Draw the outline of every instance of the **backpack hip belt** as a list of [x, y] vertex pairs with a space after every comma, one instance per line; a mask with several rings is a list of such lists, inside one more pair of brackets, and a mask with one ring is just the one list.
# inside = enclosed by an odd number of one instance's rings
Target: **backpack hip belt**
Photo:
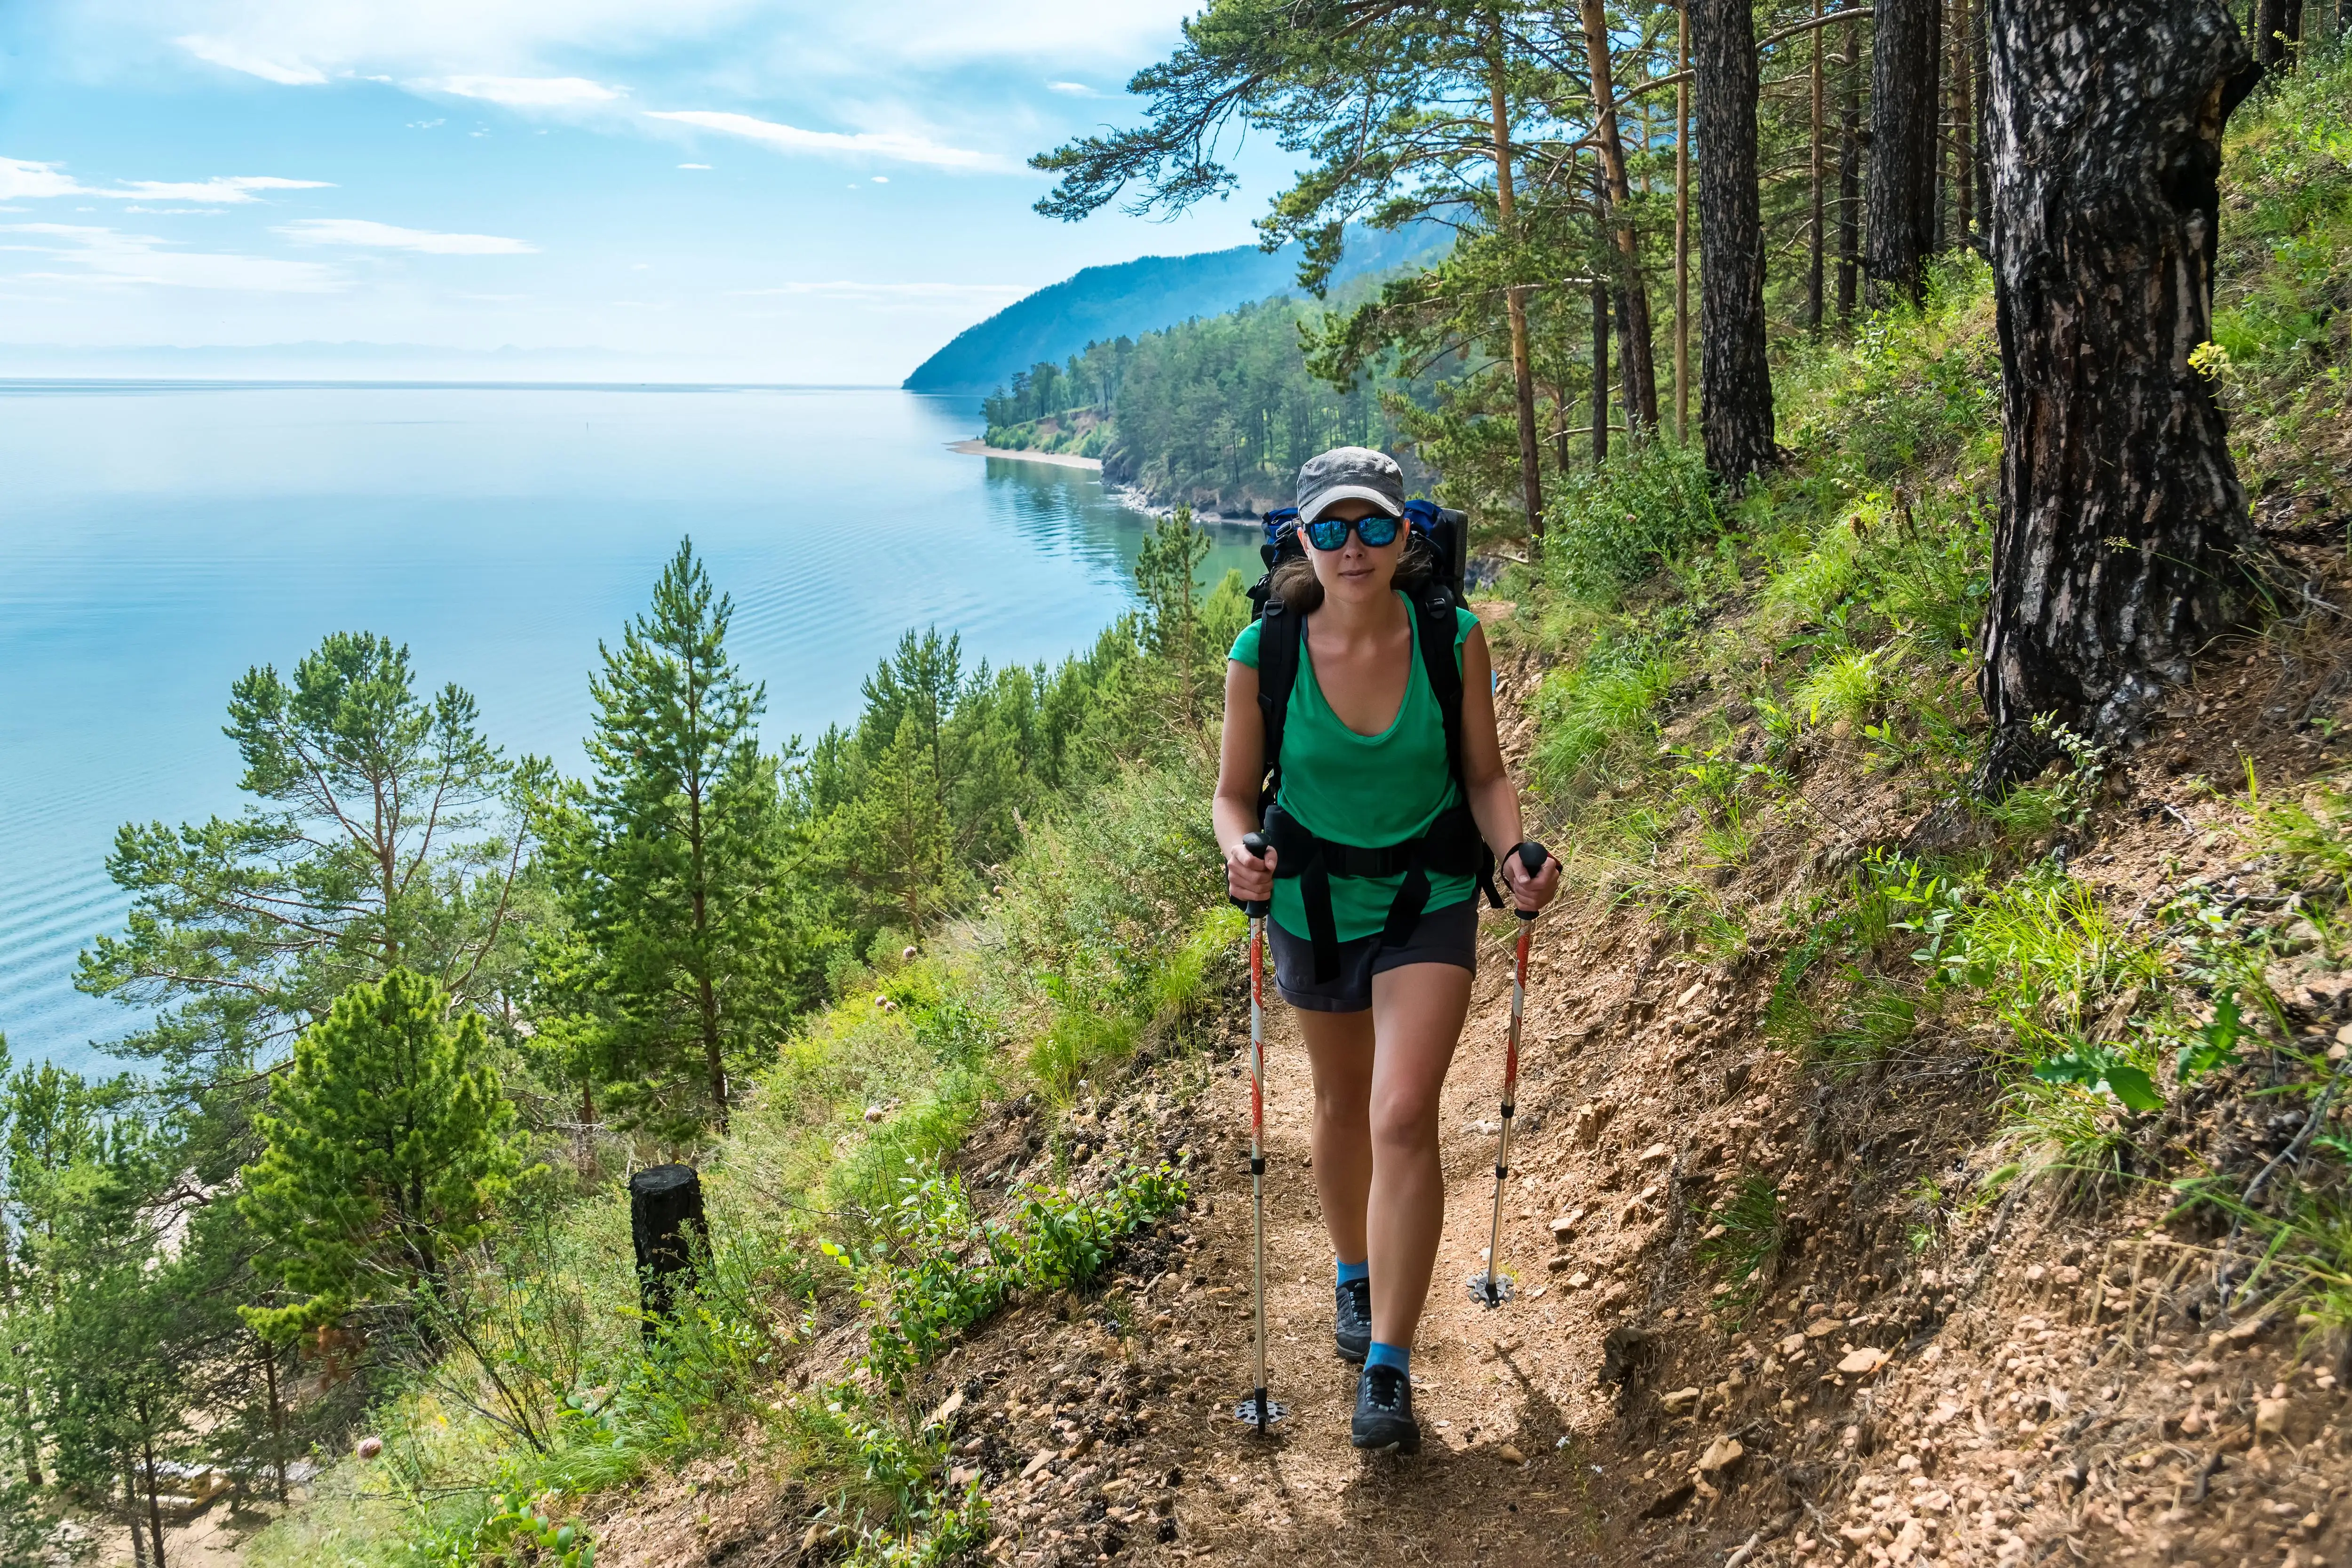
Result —
[[1276, 879], [1299, 878], [1318, 984], [1337, 979], [1339, 942], [1329, 885], [1331, 877], [1377, 878], [1403, 875], [1380, 934], [1385, 945], [1398, 945], [1409, 940], [1417, 928], [1431, 892], [1430, 875], [1473, 876], [1496, 908], [1502, 903], [1492, 879], [1494, 862], [1467, 804], [1458, 800], [1437, 816], [1424, 834], [1390, 846], [1362, 847], [1320, 837], [1275, 804], [1265, 812], [1265, 831], [1276, 854]]

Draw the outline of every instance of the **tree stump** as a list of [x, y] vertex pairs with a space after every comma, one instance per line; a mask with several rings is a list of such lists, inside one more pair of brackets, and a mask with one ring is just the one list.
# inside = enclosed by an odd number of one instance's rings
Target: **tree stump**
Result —
[[635, 1173], [629, 1181], [632, 1229], [646, 1337], [655, 1336], [660, 1321], [672, 1314], [677, 1288], [691, 1281], [694, 1248], [698, 1241], [707, 1245], [708, 1229], [699, 1175], [692, 1167], [670, 1163]]

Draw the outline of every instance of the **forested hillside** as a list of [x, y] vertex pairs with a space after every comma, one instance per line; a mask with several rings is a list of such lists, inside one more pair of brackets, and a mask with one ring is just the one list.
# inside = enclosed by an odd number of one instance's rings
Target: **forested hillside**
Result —
[[[1295, 294], [1302, 247], [1294, 244], [1270, 251], [1253, 246], [1179, 257], [1149, 257], [1124, 263], [1089, 268], [1025, 297], [956, 336], [910, 374], [902, 385], [914, 392], [978, 394], [1001, 386], [1013, 374], [1038, 362], [1058, 363], [1096, 342], [1129, 338], [1267, 298]], [[1439, 226], [1414, 226], [1396, 234], [1359, 231], [1341, 277], [1406, 264], [1447, 243], [1449, 235]]]
[[[1471, 200], [1475, 221], [1446, 260], [1326, 314], [1289, 300], [1079, 356], [1076, 405], [1159, 410], [1171, 481], [1243, 492], [1328, 437], [1386, 431], [1516, 563], [1484, 600], [1506, 751], [1570, 891], [1537, 926], [1514, 1156], [1488, 1259], [1511, 934], [1490, 921], [1473, 1013], [1440, 1113], [1449, 1226], [1413, 1365], [1429, 1447], [1413, 1459], [1351, 1451], [1307, 1147], [1306, 1058], [1277, 1008], [1268, 1091], [1266, 1355], [1289, 1418], [1265, 1441], [1233, 1419], [1253, 1341], [1244, 966], [1208, 817], [1223, 652], [1248, 612], [1235, 579], [1201, 591], [1205, 541], [1180, 511], [1142, 553], [1136, 613], [1057, 667], [967, 668], [948, 628], [914, 628], [866, 682], [860, 721], [782, 752], [726, 650], [730, 604], [686, 544], [604, 655], [585, 777], [501, 752], [463, 689], [418, 690], [404, 648], [352, 633], [226, 694], [249, 809], [202, 824], [127, 826], [109, 866], [134, 912], [85, 956], [86, 987], [164, 1009], [109, 1082], [21, 1068], [2, 1097], [0, 1562], [184, 1560], [187, 1519], [237, 1519], [254, 1564], [1384, 1561], [1707, 1564], [2335, 1562], [2352, 1550], [2352, 946], [2351, 639], [2352, 68], [2340, 10], [1994, 2], [1767, 16], [1721, 0], [1662, 10], [1361, 10], [1216, 0], [1142, 85], [1145, 122], [1049, 154], [1051, 214], [1213, 192], [1221, 116], [1280, 126], [1309, 162], [1269, 221], [1309, 241], [1339, 218]], [[663, 1295], [642, 1289], [629, 1178], [673, 1159], [695, 1167], [707, 1216]], [[1306, 310], [1318, 393], [1271, 349]], [[1483, 1263], [1518, 1286], [1491, 1312], [1455, 1283]], [[1687, 146], [1694, 233], [1664, 239]], [[2108, 74], [2086, 90], [2074, 49], [2094, 31]]]
[[1131, 340], [1096, 342], [1061, 366], [1041, 362], [983, 402], [989, 446], [1072, 453], [1101, 458], [1106, 482], [1131, 488], [1154, 506], [1184, 503], [1203, 513], [1249, 514], [1289, 500], [1290, 478], [1307, 457], [1337, 445], [1398, 446], [1388, 395], [1427, 395], [1435, 374], [1410, 389], [1394, 377], [1360, 376], [1339, 387], [1312, 374], [1300, 342], [1301, 329], [1318, 319], [1319, 306], [1276, 298]]

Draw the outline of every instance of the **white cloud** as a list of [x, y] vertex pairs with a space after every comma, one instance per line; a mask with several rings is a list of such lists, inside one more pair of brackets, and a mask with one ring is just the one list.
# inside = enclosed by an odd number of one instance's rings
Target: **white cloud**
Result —
[[332, 188], [331, 183], [267, 176], [234, 176], [191, 182], [126, 181], [120, 189], [96, 191], [89, 194], [141, 199], [201, 202], [226, 204], [248, 204], [261, 199], [251, 194], [255, 191]]
[[1073, 81], [1061, 80], [1046, 82], [1048, 89], [1056, 93], [1087, 98], [1099, 98], [1105, 95], [1085, 84]]
[[889, 183], [887, 176], [878, 175], [869, 176], [871, 184], [885, 184]]
[[726, 110], [646, 111], [647, 119], [681, 123], [740, 137], [785, 151], [856, 155], [968, 172], [1017, 172], [1022, 165], [999, 154], [944, 145], [917, 132], [893, 131], [848, 133], [812, 131]]
[[174, 39], [187, 52], [206, 62], [282, 85], [294, 86], [321, 85], [328, 80], [325, 72], [299, 61], [284, 62], [252, 52], [234, 40], [199, 35], [186, 35]]
[[332, 188], [329, 183], [269, 176], [228, 176], [192, 182], [127, 181], [113, 188], [89, 187], [63, 173], [59, 164], [0, 157], [0, 199], [75, 196], [127, 200], [180, 201], [216, 204], [251, 204], [262, 199], [251, 193], [267, 190]]
[[681, 170], [688, 170], [707, 171], [712, 168], [710, 164], [699, 163], [681, 163], [676, 166]]
[[579, 107], [614, 101], [624, 96], [624, 90], [580, 77], [532, 77], [458, 75], [420, 84], [428, 89], [521, 108], [562, 108]]
[[358, 219], [305, 219], [277, 226], [273, 231], [304, 243], [454, 255], [513, 255], [536, 253], [537, 247], [519, 239], [485, 235], [428, 231]]
[[283, 293], [328, 293], [343, 289], [346, 281], [340, 270], [326, 265], [236, 254], [192, 252], [163, 248], [169, 242], [152, 236], [127, 234], [99, 226], [36, 223], [0, 226], [0, 234], [25, 237], [21, 242], [0, 246], [4, 249], [46, 253], [79, 269], [68, 271], [35, 271], [16, 275], [18, 279], [118, 287], [144, 285], [204, 289]]
[[61, 172], [58, 164], [0, 157], [0, 200], [95, 195]]

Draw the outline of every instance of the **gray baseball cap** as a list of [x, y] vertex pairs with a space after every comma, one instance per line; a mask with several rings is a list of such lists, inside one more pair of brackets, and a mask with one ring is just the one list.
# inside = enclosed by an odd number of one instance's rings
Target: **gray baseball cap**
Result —
[[1323, 511], [1342, 500], [1368, 500], [1391, 517], [1402, 515], [1405, 499], [1403, 476], [1397, 461], [1376, 449], [1351, 446], [1331, 449], [1311, 458], [1299, 469], [1295, 499], [1301, 525], [1314, 522]]

